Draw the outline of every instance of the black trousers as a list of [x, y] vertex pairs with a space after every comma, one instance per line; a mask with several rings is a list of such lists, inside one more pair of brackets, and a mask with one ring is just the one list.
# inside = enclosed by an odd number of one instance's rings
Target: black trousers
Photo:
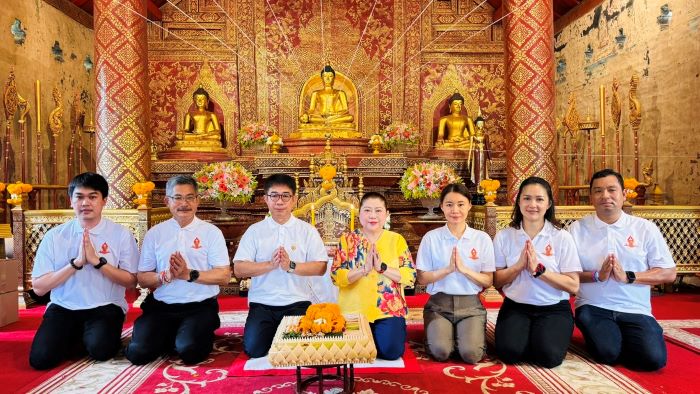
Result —
[[123, 311], [119, 306], [112, 304], [90, 309], [80, 310], [71, 310], [52, 303], [46, 311], [32, 343], [29, 358], [30, 365], [35, 369], [42, 370], [53, 368], [66, 358], [78, 348], [78, 353], [86, 351], [91, 358], [100, 361], [105, 361], [115, 356], [121, 347], [121, 333], [125, 316]]
[[566, 354], [574, 328], [574, 319], [569, 302], [565, 300], [553, 305], [545, 306], [540, 306], [518, 303], [506, 297], [498, 315], [495, 331], [495, 346], [497, 355], [504, 363], [509, 364], [528, 361], [547, 368], [552, 368], [561, 364]]
[[195, 364], [206, 359], [213, 348], [214, 331], [220, 327], [219, 308], [216, 296], [199, 302], [168, 304], [154, 299], [153, 294], [149, 294], [141, 305], [143, 313], [135, 322], [131, 341], [125, 352], [127, 359], [137, 366], [149, 363], [161, 355], [169, 352], [174, 348], [184, 363], [189, 364]]
[[244, 347], [244, 352], [251, 358], [255, 358], [262, 357], [268, 354], [277, 329], [284, 316], [304, 315], [311, 303], [307, 301], [303, 301], [284, 306], [272, 306], [251, 302], [249, 305], [249, 312], [245, 323], [243, 343]]

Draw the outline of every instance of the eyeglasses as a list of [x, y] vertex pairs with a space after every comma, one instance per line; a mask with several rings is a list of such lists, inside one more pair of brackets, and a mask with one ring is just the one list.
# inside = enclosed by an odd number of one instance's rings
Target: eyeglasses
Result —
[[267, 197], [273, 201], [277, 201], [281, 198], [283, 202], [287, 202], [290, 201], [293, 196], [292, 194], [284, 193], [280, 194], [276, 193], [271, 193], [273, 194], [268, 194]]
[[181, 195], [167, 196], [168, 197], [174, 201], [178, 203], [180, 203], [184, 201], [190, 203], [196, 200], [198, 196], [194, 195], [190, 195], [192, 194], [184, 196]]

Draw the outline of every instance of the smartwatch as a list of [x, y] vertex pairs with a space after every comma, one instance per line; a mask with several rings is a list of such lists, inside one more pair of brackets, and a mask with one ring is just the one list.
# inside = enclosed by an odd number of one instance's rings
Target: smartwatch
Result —
[[107, 261], [105, 257], [100, 257], [99, 259], [99, 263], [93, 267], [96, 269], [100, 269], [105, 265], [107, 264]]
[[546, 268], [542, 263], [538, 263], [534, 274], [533, 275], [534, 278], [537, 278], [546, 272]]
[[297, 264], [296, 263], [296, 262], [290, 260], [289, 267], [286, 272], [289, 273], [293, 273], [295, 270]]
[[70, 265], [76, 270], [80, 270], [84, 267], [82, 266], [78, 266], [74, 264], [74, 262], [76, 259], [77, 258], [74, 258], [70, 259]]
[[198, 279], [200, 274], [198, 270], [190, 270], [189, 275], [189, 280], [188, 278], [187, 282], [194, 282]]
[[387, 264], [383, 262], [380, 265], [380, 270], [377, 272], [381, 273], [384, 273], [388, 268]]
[[635, 272], [631, 271], [625, 271], [627, 279], [627, 283], [630, 284], [634, 283], [636, 279], [636, 275]]

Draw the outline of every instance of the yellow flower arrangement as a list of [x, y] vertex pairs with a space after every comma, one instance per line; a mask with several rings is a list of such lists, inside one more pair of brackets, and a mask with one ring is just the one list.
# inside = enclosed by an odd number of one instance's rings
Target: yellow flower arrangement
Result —
[[155, 188], [155, 184], [149, 181], [147, 182], [138, 182], [132, 186], [132, 190], [138, 197], [132, 201], [139, 206], [139, 208], [146, 208], [148, 198], [148, 194]]
[[636, 191], [637, 185], [638, 187], [640, 183], [633, 177], [628, 178], [624, 178], [624, 194], [627, 201], [632, 202], [639, 195]]
[[307, 309], [306, 313], [300, 320], [296, 327], [291, 327], [287, 333], [285, 333], [285, 337], [298, 337], [334, 335], [339, 335], [345, 330], [346, 322], [342, 314], [338, 305], [333, 303], [322, 303], [312, 305]]
[[33, 189], [33, 185], [29, 184], [22, 183], [21, 181], [17, 181], [16, 183], [7, 185], [7, 191], [11, 194], [11, 198], [7, 199], [7, 203], [17, 206], [21, 205], [23, 200], [22, 198], [22, 194], [31, 192]]

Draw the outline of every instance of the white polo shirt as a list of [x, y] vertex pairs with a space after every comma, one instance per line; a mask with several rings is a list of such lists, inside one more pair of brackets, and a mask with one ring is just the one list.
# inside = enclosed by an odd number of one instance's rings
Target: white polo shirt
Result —
[[[545, 226], [532, 240], [536, 253], [538, 261], [545, 265], [546, 271], [561, 273], [578, 272], [582, 270], [575, 244], [571, 235], [565, 230], [555, 228], [549, 221], [545, 221]], [[540, 279], [533, 277], [526, 267], [511, 283], [504, 286], [503, 291], [508, 298], [519, 303], [541, 306], [551, 305], [570, 298], [569, 293], [555, 288]], [[494, 240], [496, 268], [506, 268], [516, 264], [529, 237], [522, 228], [518, 229], [509, 227], [498, 232]]]
[[[587, 216], [571, 225], [570, 230], [578, 248], [583, 271], [595, 271], [600, 269], [605, 258], [611, 253], [615, 255], [625, 271], [643, 272], [655, 267], [664, 268], [676, 267], [669, 248], [656, 225], [645, 219], [629, 215], [623, 212], [620, 218], [613, 224], [608, 224], [602, 221], [594, 214]], [[591, 305], [619, 312], [636, 313], [651, 316], [650, 293], [651, 286], [640, 284], [630, 284], [617, 282], [613, 277], [603, 282], [593, 283], [581, 283], [574, 306]]]
[[[450, 231], [446, 224], [445, 226], [430, 231], [423, 236], [418, 251], [416, 262], [416, 269], [423, 271], [436, 271], [449, 265], [453, 248], [457, 246], [458, 252], [464, 264], [476, 272], [495, 272], [495, 264], [493, 244], [490, 237], [485, 232], [467, 227], [462, 236], [458, 239]], [[427, 292], [432, 295], [438, 293], [453, 295], [475, 295], [484, 289], [456, 270], [438, 281], [427, 284]]]
[[[246, 231], [241, 239], [233, 261], [271, 262], [273, 251], [282, 245], [292, 261], [298, 262], [321, 261], [328, 261], [328, 255], [323, 242], [317, 230], [308, 223], [292, 216], [285, 224], [278, 224], [271, 216], [251, 225]], [[317, 280], [321, 278], [305, 277], [294, 274], [290, 274], [280, 268], [252, 278], [247, 301], [272, 306], [283, 306], [302, 301], [311, 301], [311, 296], [309, 280]]]
[[[51, 290], [50, 296], [51, 302], [70, 310], [79, 310], [90, 309], [110, 304], [118, 305], [126, 314], [127, 304], [125, 297], [125, 288], [107, 278], [101, 271], [86, 263], [81, 270], [77, 270], [65, 282]], [[33, 280], [48, 273], [55, 272], [70, 264], [71, 259], [78, 257], [84, 230], [76, 218], [48, 231], [43, 238], [36, 253], [32, 274]], [[89, 230], [89, 237], [99, 257], [104, 257], [110, 265], [120, 268], [131, 273], [136, 273], [139, 255], [134, 235], [128, 229], [105, 218], [101, 218], [100, 222], [93, 228]]]
[[[206, 271], [218, 267], [230, 266], [228, 252], [222, 232], [212, 224], [195, 217], [193, 221], [183, 228], [172, 218], [153, 227], [148, 231], [144, 238], [139, 266], [139, 271], [144, 272], [156, 271], [161, 272], [170, 268], [170, 256], [177, 251], [181, 252], [189, 268], [201, 271]], [[175, 279], [171, 282], [161, 285], [154, 291], [154, 297], [158, 300], [169, 304], [197, 302], [219, 295], [219, 286], [201, 284], [181, 279]]]

